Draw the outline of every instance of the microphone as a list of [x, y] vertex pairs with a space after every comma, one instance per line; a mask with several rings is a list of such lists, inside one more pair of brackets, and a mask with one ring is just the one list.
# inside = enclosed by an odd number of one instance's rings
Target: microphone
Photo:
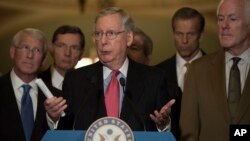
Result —
[[122, 76], [119, 80], [121, 85], [123, 89], [124, 95], [125, 93], [125, 80]]
[[119, 80], [120, 83], [123, 89], [124, 96], [125, 100], [126, 98], [131, 107], [133, 112], [134, 113], [136, 117], [139, 121], [143, 127], [144, 131], [146, 131], [146, 126], [143, 119], [139, 113], [131, 99], [127, 96], [125, 89], [126, 82], [124, 78], [122, 76]]
[[[81, 112], [89, 97], [91, 93], [92, 94], [90, 91], [87, 96], [83, 99], [82, 99], [79, 111], [76, 113], [73, 123], [73, 130], [75, 130], [76, 122], [79, 118]], [[95, 76], [93, 76], [90, 80], [90, 82], [93, 90], [94, 89], [96, 88], [95, 83], [97, 82], [98, 78]]]

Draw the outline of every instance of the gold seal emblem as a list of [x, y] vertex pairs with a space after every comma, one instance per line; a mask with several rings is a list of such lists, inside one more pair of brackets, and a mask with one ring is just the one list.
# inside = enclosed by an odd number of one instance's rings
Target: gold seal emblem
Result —
[[130, 128], [125, 122], [118, 118], [110, 117], [105, 117], [95, 121], [88, 129], [85, 135], [85, 141], [134, 141], [134, 138], [132, 130]]

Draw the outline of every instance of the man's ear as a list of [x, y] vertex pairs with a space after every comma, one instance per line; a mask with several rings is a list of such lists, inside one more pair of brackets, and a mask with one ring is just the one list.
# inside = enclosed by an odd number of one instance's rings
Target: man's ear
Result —
[[14, 59], [15, 53], [15, 47], [13, 46], [12, 45], [9, 49], [9, 54], [11, 59]]
[[204, 36], [204, 32], [201, 32], [199, 39], [199, 43], [200, 42], [202, 41]]
[[133, 41], [134, 36], [133, 32], [129, 31], [131, 32], [127, 32], [127, 45], [128, 47], [131, 46], [131, 45]]
[[85, 51], [85, 46], [84, 49], [83, 47], [79, 56], [78, 61], [82, 59], [83, 56]]

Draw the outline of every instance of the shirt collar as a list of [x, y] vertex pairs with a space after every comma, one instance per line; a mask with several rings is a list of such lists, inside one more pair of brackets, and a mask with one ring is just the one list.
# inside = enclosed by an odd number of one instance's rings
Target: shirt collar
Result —
[[[18, 89], [24, 84], [28, 84], [24, 82], [16, 75], [17, 74], [13, 71], [15, 70], [13, 68], [10, 73], [10, 76], [12, 84], [14, 89]], [[32, 81], [28, 83], [32, 88], [33, 89], [36, 91], [38, 91], [37, 84], [36, 86], [35, 80], [37, 79], [33, 79]]]
[[59, 87], [62, 83], [64, 79], [64, 78], [53, 66], [51, 69], [51, 73], [52, 77], [51, 75], [53, 83], [54, 84], [58, 84]]
[[176, 52], [176, 59], [177, 67], [182, 68], [180, 67], [184, 67], [186, 63], [190, 63], [195, 60], [201, 57], [202, 57], [202, 53], [200, 49], [199, 52], [189, 61], [188, 62], [182, 58], [178, 52]]
[[249, 64], [250, 64], [250, 48], [247, 49], [247, 50], [242, 53], [242, 54], [238, 56], [234, 56], [230, 53], [227, 51], [225, 53], [225, 60], [227, 64], [231, 59], [231, 58], [236, 57], [240, 57], [241, 59], [242, 60], [238, 63], [245, 62]]
[[[122, 66], [119, 70], [122, 76], [126, 78], [127, 76], [128, 66], [129, 62], [128, 58], [126, 58]], [[105, 66], [103, 66], [103, 78], [104, 80], [109, 76], [112, 71], [112, 70]]]

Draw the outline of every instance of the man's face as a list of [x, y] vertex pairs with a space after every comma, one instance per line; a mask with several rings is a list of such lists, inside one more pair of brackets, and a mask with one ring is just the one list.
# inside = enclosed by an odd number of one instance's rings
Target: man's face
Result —
[[14, 63], [14, 70], [15, 72], [19, 77], [27, 75], [36, 76], [37, 72], [38, 72], [41, 65], [45, 56], [43, 46], [44, 44], [40, 41], [26, 34], [23, 34], [20, 38], [20, 39], [19, 43], [15, 46], [10, 47], [10, 56]]
[[193, 18], [191, 19], [178, 19], [174, 21], [175, 28], [173, 33], [174, 35], [174, 40], [176, 48], [181, 57], [187, 61], [193, 58], [196, 54], [198, 52], [200, 39], [201, 35], [198, 30], [199, 28], [198, 20], [197, 18]]
[[146, 56], [144, 52], [144, 47], [143, 40], [141, 36], [135, 35], [131, 46], [128, 47], [128, 56], [133, 60], [139, 63], [148, 65], [149, 63], [149, 56]]
[[[125, 32], [122, 27], [122, 22], [121, 18], [119, 14], [111, 14], [113, 15], [109, 15], [99, 18], [96, 23], [95, 28], [95, 33], [98, 33], [100, 36], [99, 40], [95, 39], [96, 48], [97, 52], [99, 58], [102, 63], [108, 66], [117, 66], [122, 65], [123, 62], [126, 57], [126, 51], [127, 47], [131, 45], [133, 38], [132, 34], [130, 33]], [[116, 35], [116, 37], [112, 39], [108, 39], [108, 34]]]
[[65, 34], [58, 34], [56, 40], [51, 49], [51, 53], [54, 59], [54, 65], [55, 67], [59, 72], [62, 71], [65, 73], [66, 71], [74, 69], [74, 68], [81, 56], [83, 50], [81, 48], [80, 39], [80, 35], [78, 34], [67, 33]]
[[250, 34], [249, 28], [249, 24], [247, 23], [246, 16], [244, 12], [244, 6], [243, 1], [231, 0], [226, 0], [221, 6], [219, 9], [218, 14], [219, 37], [220, 43], [222, 47], [230, 49], [232, 51], [241, 50], [241, 48], [249, 47], [249, 32]]

